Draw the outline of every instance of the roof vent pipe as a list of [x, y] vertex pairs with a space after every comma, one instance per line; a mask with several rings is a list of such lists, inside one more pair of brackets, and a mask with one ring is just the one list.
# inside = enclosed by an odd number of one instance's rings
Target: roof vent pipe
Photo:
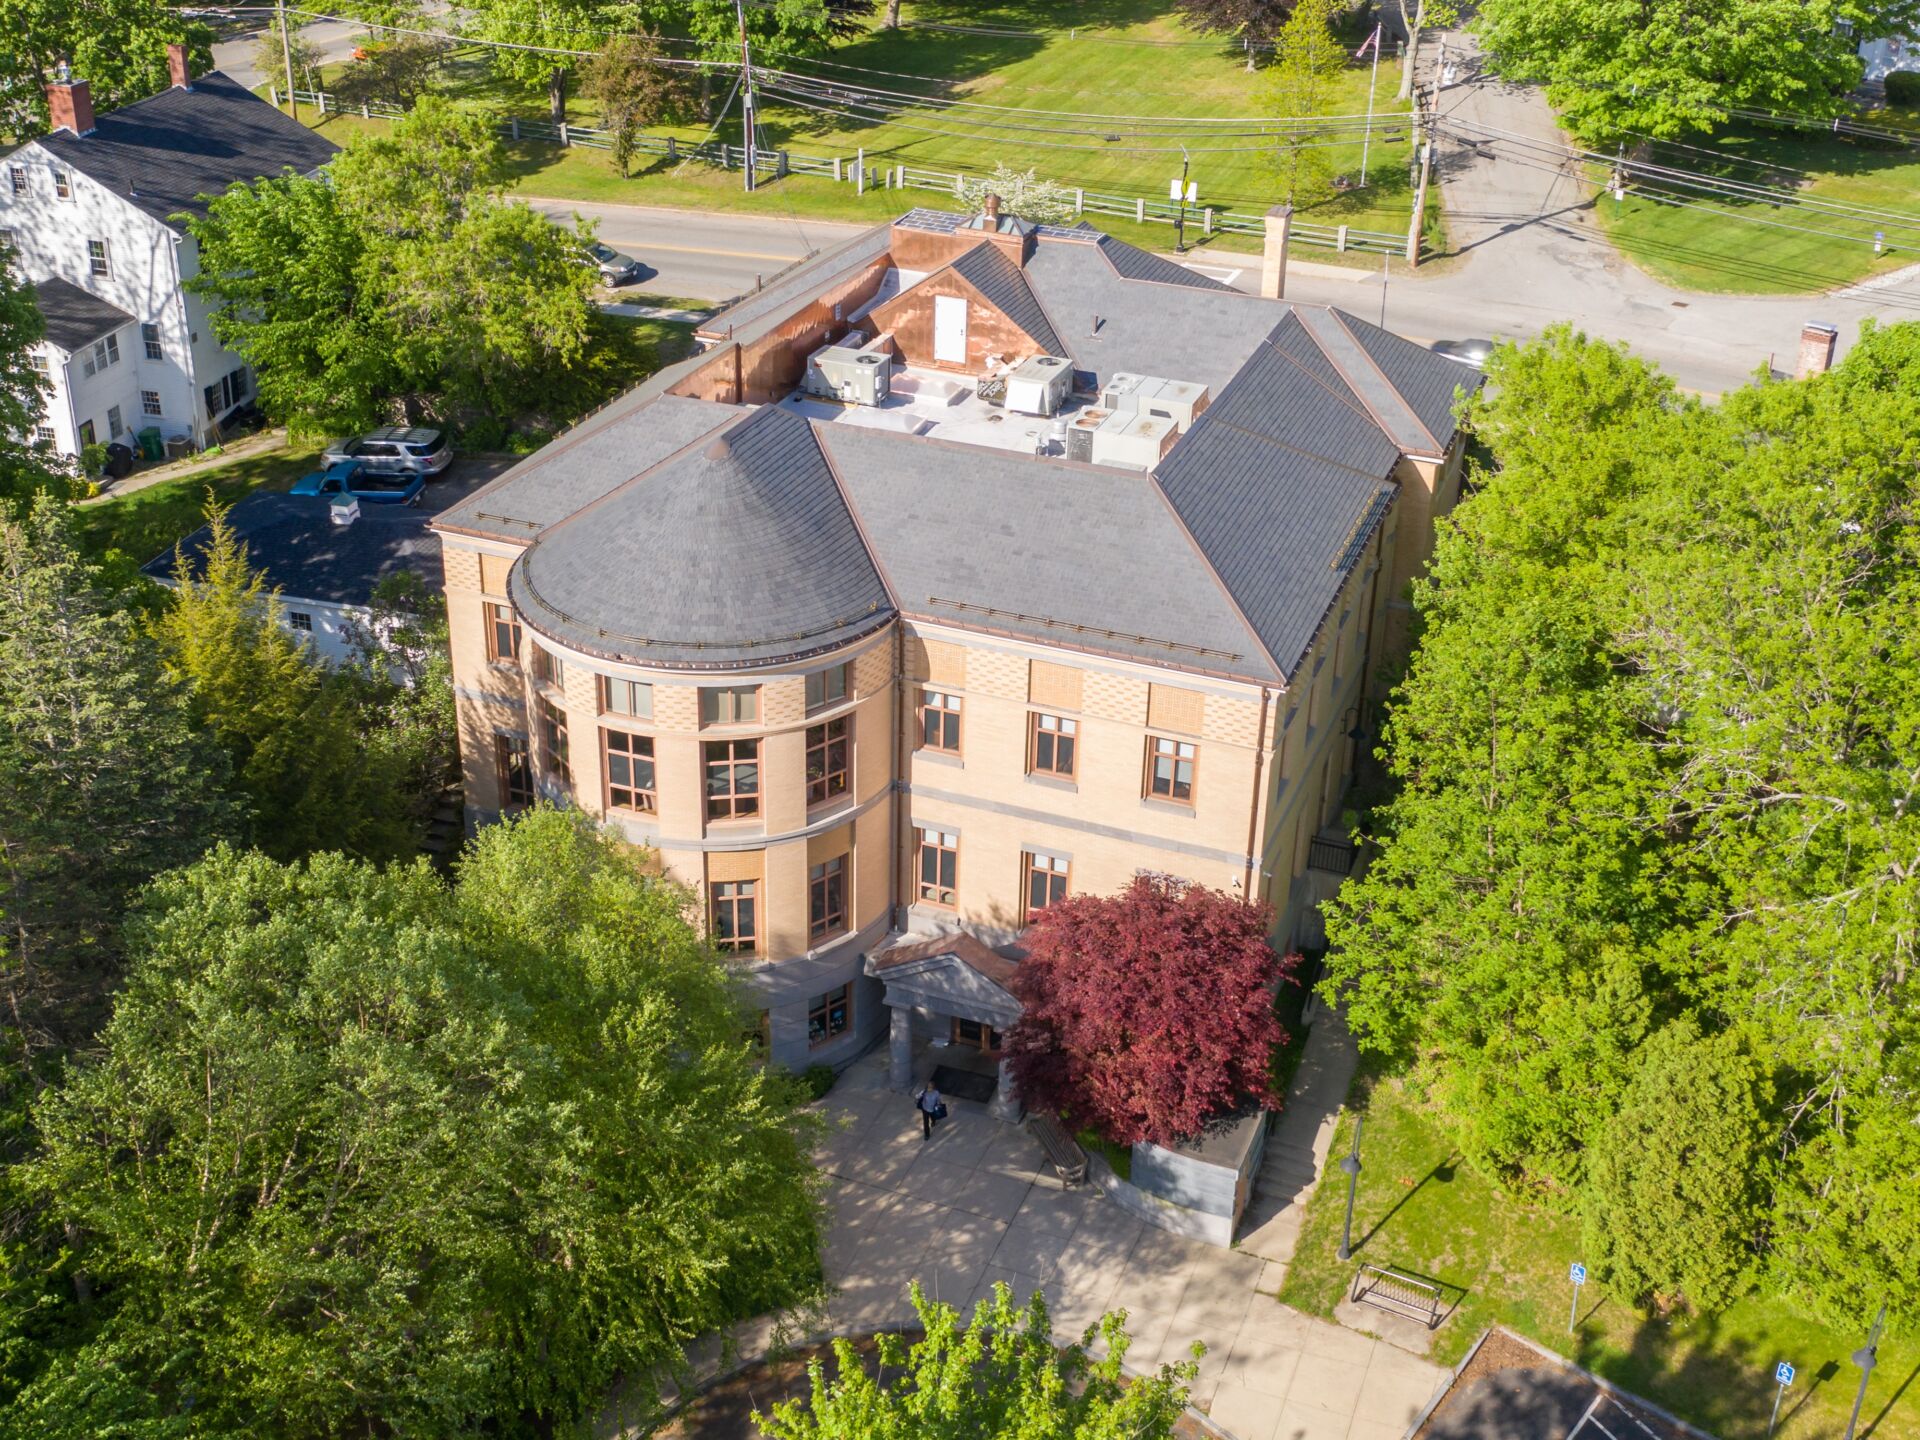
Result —
[[995, 193], [989, 192], [984, 196], [983, 211], [984, 217], [990, 222], [997, 223], [1000, 213], [1000, 197]]

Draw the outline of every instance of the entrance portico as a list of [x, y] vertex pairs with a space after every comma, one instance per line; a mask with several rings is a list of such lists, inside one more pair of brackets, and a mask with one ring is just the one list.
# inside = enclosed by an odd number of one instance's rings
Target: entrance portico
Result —
[[1007, 1061], [998, 1057], [996, 1039], [1018, 1020], [1023, 1010], [1011, 987], [1019, 966], [963, 931], [935, 937], [899, 941], [866, 957], [866, 973], [884, 983], [884, 1000], [890, 1011], [888, 1084], [897, 1091], [910, 1092], [915, 1084], [915, 1033], [946, 1043], [973, 1044], [984, 1057], [997, 1061], [996, 1088], [988, 1113], [1008, 1123], [1017, 1123], [1024, 1111], [1014, 1091]]

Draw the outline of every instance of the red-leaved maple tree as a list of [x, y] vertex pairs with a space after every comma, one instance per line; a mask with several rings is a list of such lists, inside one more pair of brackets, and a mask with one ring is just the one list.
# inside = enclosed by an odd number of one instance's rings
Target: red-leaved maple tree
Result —
[[1021, 941], [1027, 952], [1016, 983], [1025, 1013], [1008, 1035], [1008, 1056], [1021, 1097], [1030, 1108], [1058, 1111], [1116, 1143], [1173, 1143], [1199, 1134], [1207, 1122], [1251, 1103], [1278, 1109], [1270, 1078], [1270, 1053], [1288, 1039], [1274, 1012], [1274, 984], [1290, 980], [1296, 956], [1279, 957], [1266, 940], [1271, 908], [1246, 905], [1224, 893], [1158, 876], [1141, 876], [1117, 896], [1071, 896], [1040, 912]]

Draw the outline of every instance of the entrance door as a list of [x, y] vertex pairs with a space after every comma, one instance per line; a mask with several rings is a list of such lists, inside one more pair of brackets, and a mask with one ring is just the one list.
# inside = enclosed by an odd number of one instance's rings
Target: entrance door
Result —
[[980, 1022], [954, 1017], [952, 1021], [952, 1042], [978, 1049], [982, 1054], [991, 1058], [998, 1058], [1002, 1047], [1002, 1036], [997, 1030]]
[[934, 301], [934, 322], [933, 355], [936, 362], [964, 365], [967, 357], [967, 302], [963, 297], [935, 296]]

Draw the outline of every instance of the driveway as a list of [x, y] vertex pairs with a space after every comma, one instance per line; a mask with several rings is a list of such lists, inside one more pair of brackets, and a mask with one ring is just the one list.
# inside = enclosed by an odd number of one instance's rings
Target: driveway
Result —
[[991, 1120], [982, 1107], [950, 1099], [951, 1115], [926, 1142], [909, 1098], [886, 1090], [884, 1052], [847, 1070], [821, 1107], [837, 1126], [816, 1157], [830, 1181], [825, 1267], [835, 1292], [827, 1307], [829, 1325], [845, 1332], [902, 1325], [912, 1318], [907, 1286], [917, 1277], [928, 1294], [966, 1310], [1002, 1279], [1021, 1297], [1042, 1288], [1060, 1336], [1074, 1338], [1108, 1308], [1127, 1309], [1131, 1369], [1183, 1358], [1194, 1340], [1207, 1345], [1193, 1401], [1238, 1440], [1398, 1440], [1447, 1377], [1447, 1371], [1380, 1341], [1285, 1308], [1264, 1288], [1268, 1265], [1258, 1257], [1187, 1241], [1148, 1226], [1086, 1188], [1063, 1190], [1025, 1130]]

